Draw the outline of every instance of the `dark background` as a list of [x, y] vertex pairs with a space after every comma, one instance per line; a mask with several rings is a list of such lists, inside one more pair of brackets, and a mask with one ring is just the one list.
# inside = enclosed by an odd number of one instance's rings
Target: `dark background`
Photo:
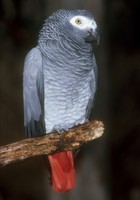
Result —
[[39, 31], [41, 29], [44, 19], [54, 11], [61, 8], [73, 9], [76, 8], [84, 8], [92, 11], [101, 30], [102, 34], [100, 45], [96, 51], [96, 55], [99, 71], [98, 88], [95, 105], [93, 112], [92, 118], [104, 121], [106, 128], [104, 136], [87, 145], [82, 148], [76, 161], [77, 183], [75, 190], [66, 194], [58, 194], [53, 192], [48, 179], [48, 173], [42, 158], [31, 159], [24, 162], [8, 166], [0, 169], [0, 200], [58, 200], [62, 199], [69, 200], [86, 200], [107, 200], [111, 199], [116, 200], [140, 200], [140, 93], [140, 66], [139, 62], [140, 58], [140, 31], [139, 27], [140, 21], [140, 0], [101, 0], [70, 0], [27, 0], [23, 1], [19, 0], [1, 0], [0, 3], [0, 145], [7, 144], [24, 138], [22, 95], [22, 78], [24, 59], [28, 51], [36, 45]]

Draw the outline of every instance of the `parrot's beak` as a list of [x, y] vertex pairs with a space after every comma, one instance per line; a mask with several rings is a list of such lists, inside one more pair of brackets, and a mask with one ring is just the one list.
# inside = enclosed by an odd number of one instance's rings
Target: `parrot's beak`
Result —
[[100, 41], [100, 32], [98, 28], [97, 27], [94, 31], [91, 27], [87, 32], [85, 39], [86, 42], [88, 43], [92, 43], [96, 44], [97, 47]]

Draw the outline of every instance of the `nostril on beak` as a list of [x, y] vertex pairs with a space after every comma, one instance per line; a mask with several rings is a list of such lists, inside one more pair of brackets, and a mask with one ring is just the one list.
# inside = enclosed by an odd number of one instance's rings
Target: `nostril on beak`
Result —
[[92, 27], [91, 29], [90, 27], [90, 32], [93, 33], [94, 32]]

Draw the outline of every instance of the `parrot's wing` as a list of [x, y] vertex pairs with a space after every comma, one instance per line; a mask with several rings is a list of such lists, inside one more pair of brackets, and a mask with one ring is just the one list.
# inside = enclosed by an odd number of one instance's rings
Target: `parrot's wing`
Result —
[[91, 95], [89, 99], [89, 103], [88, 101], [86, 116], [88, 120], [93, 106], [95, 93], [96, 91], [97, 77], [98, 72], [97, 67], [96, 61], [94, 55], [93, 56], [93, 67], [91, 71], [91, 72], [90, 76], [91, 74], [90, 85]]
[[40, 50], [36, 47], [37, 48], [33, 48], [27, 55], [25, 59], [24, 69], [23, 80], [23, 88], [24, 108], [24, 124], [27, 136], [29, 137], [34, 136], [36, 136], [40, 134], [43, 134], [43, 122], [42, 117], [43, 115], [42, 110], [43, 110], [41, 105], [43, 105], [43, 82], [42, 63], [42, 56]]
[[95, 57], [93, 53], [93, 69], [95, 76], [94, 74], [95, 78], [95, 89], [96, 87], [97, 82], [98, 70]]

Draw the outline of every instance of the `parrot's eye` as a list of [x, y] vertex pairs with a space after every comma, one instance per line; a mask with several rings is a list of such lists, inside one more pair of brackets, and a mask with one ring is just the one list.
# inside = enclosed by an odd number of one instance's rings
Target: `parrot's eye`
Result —
[[79, 18], [75, 20], [75, 23], [79, 25], [82, 23], [80, 19]]

